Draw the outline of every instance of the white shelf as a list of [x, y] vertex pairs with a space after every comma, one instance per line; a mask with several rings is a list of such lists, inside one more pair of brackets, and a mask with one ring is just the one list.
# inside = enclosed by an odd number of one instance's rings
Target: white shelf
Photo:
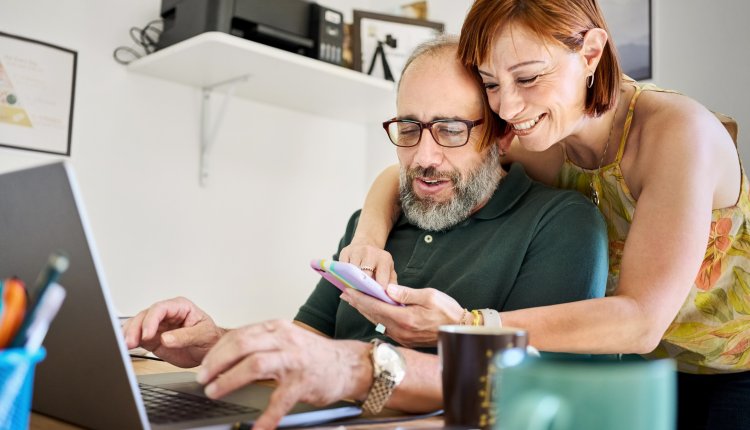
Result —
[[260, 102], [337, 119], [366, 123], [382, 122], [395, 112], [395, 87], [393, 83], [334, 65], [219, 32], [207, 32], [171, 46], [133, 62], [128, 67], [130, 71], [201, 88], [210, 88], [222, 83], [245, 76], [247, 80], [236, 87], [234, 95]]

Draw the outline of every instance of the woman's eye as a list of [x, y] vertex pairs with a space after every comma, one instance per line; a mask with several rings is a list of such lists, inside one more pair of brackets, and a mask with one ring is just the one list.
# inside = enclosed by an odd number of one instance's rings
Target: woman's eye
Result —
[[483, 83], [483, 85], [486, 91], [490, 91], [495, 89], [498, 88], [498, 85], [493, 83]]
[[518, 78], [518, 83], [526, 85], [526, 84], [530, 84], [536, 81], [539, 75], [534, 75], [536, 76], [525, 78]]

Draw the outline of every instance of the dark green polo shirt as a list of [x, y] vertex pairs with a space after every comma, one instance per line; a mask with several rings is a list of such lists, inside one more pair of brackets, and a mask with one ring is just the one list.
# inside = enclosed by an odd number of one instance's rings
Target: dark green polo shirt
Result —
[[[486, 205], [463, 222], [445, 232], [432, 232], [423, 230], [409, 223], [403, 216], [398, 220], [389, 237], [385, 249], [392, 254], [400, 285], [416, 288], [434, 288], [449, 294], [465, 309], [491, 308], [503, 311], [568, 302], [603, 296], [608, 272], [606, 226], [598, 209], [578, 192], [551, 188], [530, 180], [520, 164], [513, 164]], [[374, 331], [374, 326], [355, 309], [339, 299], [340, 291], [322, 278], [295, 318], [333, 338], [367, 341], [380, 335]], [[350, 243], [359, 218], [358, 210], [351, 218], [338, 250]], [[421, 350], [434, 353], [435, 348]]]

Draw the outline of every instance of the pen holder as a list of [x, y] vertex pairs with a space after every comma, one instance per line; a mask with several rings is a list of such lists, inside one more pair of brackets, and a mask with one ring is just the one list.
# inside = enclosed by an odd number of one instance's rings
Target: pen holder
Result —
[[34, 370], [37, 363], [41, 361], [46, 355], [43, 347], [32, 353], [23, 348], [12, 348], [0, 350], [0, 429], [17, 429], [28, 428], [32, 396]]

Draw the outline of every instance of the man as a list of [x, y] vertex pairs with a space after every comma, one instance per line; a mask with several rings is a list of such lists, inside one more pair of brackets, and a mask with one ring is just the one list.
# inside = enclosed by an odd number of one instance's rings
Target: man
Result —
[[[401, 283], [413, 288], [401, 287], [398, 297], [408, 305], [398, 310], [413, 322], [423, 322], [431, 328], [422, 340], [409, 339], [413, 346], [435, 347], [435, 326], [442, 322], [467, 323], [467, 309], [507, 310], [603, 296], [607, 271], [605, 226], [596, 208], [577, 193], [553, 190], [530, 181], [520, 166], [512, 166], [507, 174], [500, 167], [498, 153], [499, 126], [493, 123], [480, 85], [456, 58], [456, 39], [442, 38], [418, 48], [405, 67], [398, 91], [398, 117], [384, 124], [397, 150], [402, 173], [401, 198], [405, 216], [397, 222], [385, 248], [392, 253]], [[344, 398], [363, 400], [365, 410], [378, 411], [384, 405], [413, 413], [439, 409], [443, 400], [437, 356], [368, 340], [378, 339], [394, 343], [394, 337], [409, 337], [393, 327], [375, 332], [375, 325], [350, 305], [339, 300], [340, 291], [322, 280], [296, 317], [296, 323], [275, 320], [229, 331], [216, 326], [210, 317], [186, 299], [179, 298], [155, 304], [129, 321], [124, 328], [128, 347], [140, 345], [172, 363], [185, 367], [203, 364], [198, 376], [210, 397], [218, 397], [254, 381], [273, 378], [279, 384], [264, 415], [254, 425], [259, 429], [272, 428], [298, 400], [320, 405]], [[358, 212], [350, 220], [341, 248], [349, 243], [358, 219]], [[428, 292], [430, 307], [411, 304], [408, 295], [424, 299], [422, 292]], [[361, 306], [365, 298], [347, 291], [341, 298]], [[394, 359], [385, 364], [379, 361], [381, 353]]]

